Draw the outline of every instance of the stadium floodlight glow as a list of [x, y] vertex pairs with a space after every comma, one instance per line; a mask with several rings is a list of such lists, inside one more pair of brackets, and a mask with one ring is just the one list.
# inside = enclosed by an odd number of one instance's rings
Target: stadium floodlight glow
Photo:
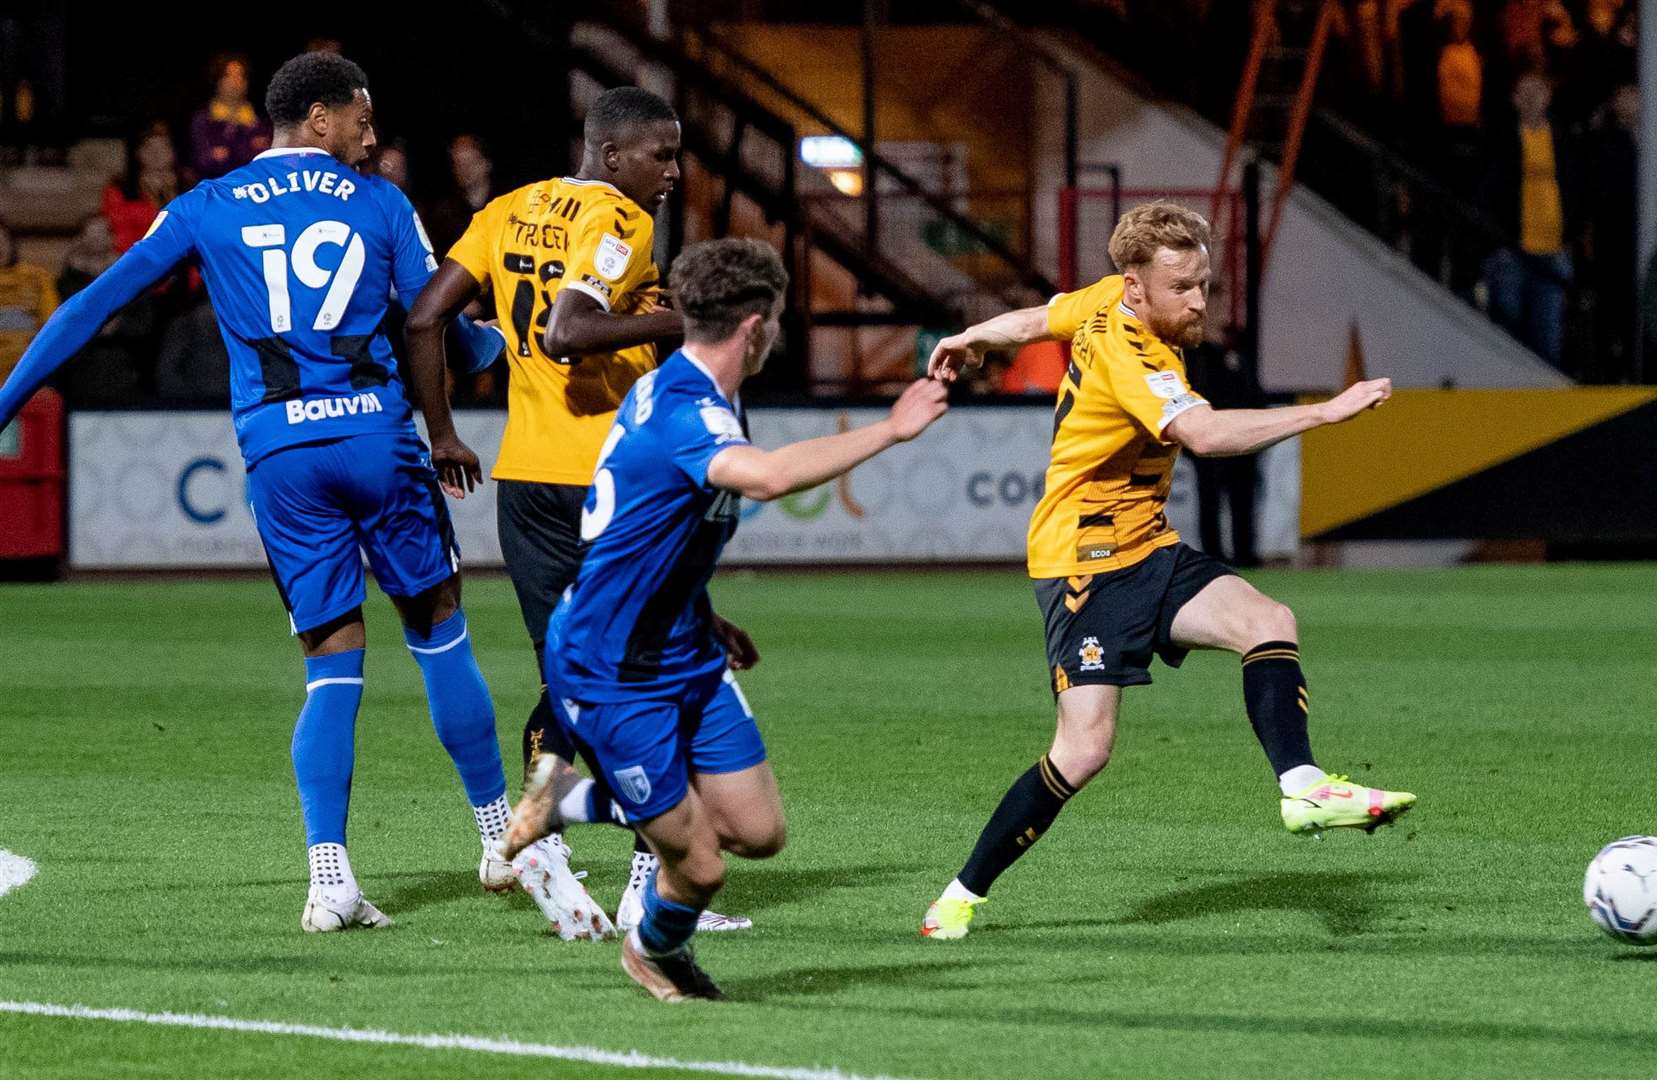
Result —
[[801, 161], [814, 167], [825, 169], [847, 169], [861, 166], [863, 157], [860, 147], [851, 139], [837, 135], [815, 135], [801, 137], [799, 144], [799, 156]]

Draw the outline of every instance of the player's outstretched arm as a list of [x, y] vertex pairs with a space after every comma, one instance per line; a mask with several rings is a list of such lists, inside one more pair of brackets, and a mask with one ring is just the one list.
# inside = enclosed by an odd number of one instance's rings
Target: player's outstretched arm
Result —
[[447, 495], [461, 499], [482, 480], [481, 464], [476, 454], [459, 439], [456, 433], [446, 387], [443, 328], [476, 297], [481, 287], [468, 270], [452, 260], [446, 260], [419, 292], [405, 322], [405, 339], [408, 346], [410, 374], [415, 401], [425, 416], [433, 466]]
[[790, 444], [772, 452], [745, 445], [728, 447], [712, 459], [706, 472], [709, 484], [760, 501], [770, 501], [798, 491], [809, 489], [843, 474], [895, 444], [915, 438], [948, 410], [946, 388], [936, 380], [920, 379], [907, 388], [886, 418], [848, 432]]
[[1253, 453], [1314, 428], [1346, 421], [1366, 410], [1378, 407], [1391, 396], [1391, 380], [1384, 378], [1356, 383], [1334, 398], [1317, 404], [1268, 409], [1235, 409], [1217, 410], [1205, 405], [1189, 409], [1171, 420], [1163, 431], [1167, 436], [1199, 456], [1227, 456]]
[[947, 382], [953, 382], [962, 370], [979, 368], [987, 351], [1014, 349], [1033, 343], [1056, 338], [1049, 329], [1047, 307], [1039, 306], [1004, 313], [940, 341], [929, 358], [927, 372], [929, 377]]
[[638, 314], [618, 314], [606, 311], [593, 296], [574, 288], [563, 288], [555, 295], [543, 342], [547, 356], [562, 357], [607, 353], [683, 334], [683, 318], [677, 311], [664, 310]]

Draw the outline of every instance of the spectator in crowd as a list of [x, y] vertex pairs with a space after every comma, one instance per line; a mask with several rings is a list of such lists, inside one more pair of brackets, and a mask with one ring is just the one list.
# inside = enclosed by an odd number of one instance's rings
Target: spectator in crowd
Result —
[[1472, 40], [1473, 12], [1470, 0], [1455, 0], [1446, 5], [1443, 23], [1445, 38], [1438, 60], [1438, 88], [1439, 120], [1443, 134], [1445, 180], [1463, 198], [1470, 198], [1476, 191], [1483, 92], [1483, 61]]
[[1506, 0], [1502, 12], [1502, 39], [1509, 67], [1516, 71], [1557, 71], [1557, 61], [1576, 44], [1576, 30], [1568, 10], [1562, 0]]
[[39, 0], [22, 4], [0, 4], [0, 165], [20, 165], [31, 150], [34, 162], [43, 165], [60, 165], [64, 162], [66, 91], [65, 59], [67, 38], [68, 3], [64, 0]]
[[1515, 246], [1501, 248], [1488, 259], [1485, 268], [1492, 317], [1534, 351], [1555, 365], [1561, 364], [1567, 291], [1574, 271], [1567, 241], [1580, 235], [1576, 215], [1580, 173], [1569, 130], [1551, 117], [1552, 90], [1546, 78], [1532, 73], [1521, 78], [1513, 93], [1514, 116], [1503, 126], [1495, 130], [1487, 154], [1487, 169], [1482, 186], [1484, 209], [1506, 236], [1517, 238]]
[[1590, 115], [1610, 101], [1622, 85], [1637, 82], [1637, 42], [1634, 23], [1636, 5], [1630, 0], [1588, 0], [1572, 76], [1579, 83], [1578, 92], [1584, 105], [1583, 114]]
[[375, 153], [363, 163], [363, 170], [382, 177], [407, 196], [410, 187], [407, 150], [402, 140], [389, 140], [379, 142]]
[[216, 178], [250, 161], [271, 145], [271, 133], [267, 124], [259, 118], [248, 98], [249, 82], [248, 61], [240, 55], [225, 53], [215, 57], [212, 68], [212, 97], [192, 118], [190, 129], [191, 166], [197, 179]]
[[1056, 396], [1065, 374], [1068, 358], [1066, 343], [1057, 341], [1042, 341], [1023, 346], [1014, 353], [1001, 375], [995, 391], [1005, 395], [1032, 395], [1052, 399]]
[[474, 214], [485, 206], [496, 194], [493, 182], [493, 164], [481, 139], [472, 134], [461, 134], [452, 140], [448, 149], [451, 171], [452, 189], [447, 195], [431, 204], [424, 215], [425, 225], [440, 259], [466, 230]]
[[61, 299], [66, 299], [83, 288], [108, 268], [119, 256], [120, 252], [116, 249], [111, 226], [107, 218], [101, 215], [91, 215], [83, 220], [75, 238], [66, 251], [64, 267], [57, 281], [57, 290]]
[[46, 269], [20, 260], [14, 236], [4, 224], [0, 224], [0, 380], [10, 372], [35, 334], [58, 305], [58, 294], [50, 274]]
[[[144, 383], [139, 361], [150, 359], [158, 320], [158, 301], [152, 296], [142, 296], [106, 324], [59, 376], [56, 383], [72, 406], [109, 407], [131, 405], [140, 398]], [[66, 255], [65, 266], [57, 281], [59, 295], [65, 300], [89, 284], [118, 259], [108, 221], [100, 214], [87, 217]]]
[[162, 336], [156, 368], [156, 389], [158, 398], [167, 404], [198, 406], [227, 406], [229, 402], [229, 358], [211, 305], [202, 299], [171, 322]]
[[157, 120], [144, 125], [129, 136], [127, 141], [124, 172], [106, 184], [102, 199], [102, 212], [109, 225], [116, 254], [124, 253], [145, 235], [161, 208], [178, 195], [183, 185], [170, 129], [165, 122]]
[[1591, 351], [1595, 367], [1581, 373], [1586, 382], [1625, 381], [1631, 374], [1635, 336], [1638, 132], [1640, 98], [1639, 85], [1631, 83], [1620, 86], [1596, 118], [1589, 158], [1592, 200], [1589, 218], [1591, 257], [1586, 263], [1586, 274], [1598, 303], [1598, 348]]
[[[1196, 469], [1200, 543], [1203, 551], [1241, 568], [1259, 567], [1255, 528], [1259, 454], [1212, 457], [1191, 456]], [[1218, 340], [1212, 335], [1200, 345], [1187, 351], [1187, 372], [1191, 388], [1218, 409], [1260, 409], [1266, 405], [1264, 394], [1238, 349], [1228, 340]], [[1231, 552], [1226, 553], [1222, 545], [1222, 504], [1230, 521]]]
[[1397, 15], [1393, 50], [1396, 57], [1397, 97], [1403, 108], [1399, 135], [1403, 137], [1409, 150], [1419, 155], [1428, 148], [1438, 118], [1437, 93], [1442, 38], [1434, 0], [1414, 0]]

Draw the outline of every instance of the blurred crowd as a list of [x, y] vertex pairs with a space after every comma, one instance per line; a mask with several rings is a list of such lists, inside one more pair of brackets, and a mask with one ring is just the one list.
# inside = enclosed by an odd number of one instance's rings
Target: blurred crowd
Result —
[[[1313, 120], [1299, 177], [1411, 257], [1420, 268], [1484, 311], [1537, 354], [1584, 382], [1621, 382], [1643, 374], [1635, 368], [1638, 299], [1635, 210], [1639, 102], [1635, 0], [1346, 0], [1336, 6], [1318, 100], [1325, 112], [1362, 135], [1337, 148], [1334, 126]], [[1289, 0], [1276, 6], [1287, 37], [1308, 40], [1322, 0]], [[1205, 0], [1210, 18], [1248, 20], [1250, 4]], [[1234, 48], [1224, 69], [1240, 76], [1242, 63]], [[1368, 155], [1349, 152], [1356, 143], [1382, 148]], [[1210, 99], [1221, 90], [1212, 77], [1203, 87]]]
[[[1317, 101], [1298, 177], [1546, 359], [1583, 382], [1657, 379], [1657, 341], [1638, 341], [1657, 330], [1657, 274], [1637, 265], [1635, 210], [1639, 104], [1634, 0], [1337, 0]], [[271, 145], [247, 58], [224, 53], [204, 64], [195, 107], [138, 123], [127, 136], [122, 165], [103, 187], [98, 212], [52, 243], [25, 243], [36, 264], [22, 258], [10, 231], [30, 230], [0, 207], [0, 374], [9, 369], [43, 318], [141, 237], [163, 204], [198, 181], [225, 174]], [[223, 353], [198, 276], [184, 270], [108, 324], [62, 376], [62, 387], [75, 404], [218, 404], [225, 398]], [[1256, 0], [1075, 0], [1046, 14], [1057, 26], [1083, 9], [1113, 22], [1086, 25], [1111, 47], [1168, 95], [1191, 102], [1221, 125], [1229, 123], [1252, 34]], [[0, 165], [64, 166], [72, 127], [64, 121], [61, 51], [67, 3], [42, 0], [21, 10], [0, 7]], [[372, 168], [410, 195], [439, 254], [457, 239], [475, 211], [498, 193], [489, 149], [475, 134], [455, 134], [442, 157], [412, 159], [404, 143], [384, 132]], [[1294, 56], [1325, 10], [1324, 0], [1275, 0], [1273, 56], [1262, 79], [1262, 97], [1293, 90]], [[1054, 364], [1045, 356], [983, 381], [990, 393], [1046, 392]], [[466, 379], [456, 392], [463, 402], [490, 403], [504, 399], [504, 371]], [[338, 48], [338, 42], [318, 39], [307, 48]]]
[[[20, 257], [15, 224], [0, 211], [0, 378], [14, 366], [33, 335], [59, 305], [87, 285], [144, 236], [163, 205], [199, 181], [218, 177], [248, 162], [271, 146], [271, 129], [250, 97], [250, 63], [240, 55], [223, 54], [210, 61], [209, 93], [182, 134], [161, 118], [142, 121], [126, 138], [123, 167], [106, 181], [98, 207], [59, 248], [61, 255], [54, 265], [40, 265]], [[227, 357], [201, 278], [193, 269], [182, 268], [111, 320], [53, 382], [73, 406], [97, 408], [149, 403], [171, 406], [221, 406], [229, 400]], [[363, 170], [379, 174], [409, 195], [420, 211], [436, 251], [443, 252], [463, 233], [473, 213], [497, 194], [488, 150], [478, 137], [460, 133], [448, 143], [448, 170], [413, 182], [408, 152], [401, 140], [384, 137]], [[26, 81], [22, 122], [7, 128], [6, 158], [11, 164], [62, 165], [57, 127], [31, 123], [36, 116], [52, 113]], [[462, 377], [455, 394], [462, 403], [492, 404], [504, 401], [504, 371]], [[5, 87], [6, 101], [16, 102], [16, 86]], [[311, 47], [338, 47], [336, 42], [312, 41]], [[401, 334], [394, 331], [392, 338], [401, 355]]]
[[[1636, 262], [1635, 213], [1638, 109], [1636, 0], [1330, 0], [1274, 0], [1266, 5], [1272, 34], [1259, 78], [1252, 138], [1270, 144], [1281, 139], [1318, 22], [1329, 17], [1327, 46], [1295, 177], [1410, 258], [1419, 268], [1484, 312], [1538, 354], [1580, 381], [1605, 382], [1657, 379], [1657, 344], [1648, 342], [1640, 369], [1637, 312], [1643, 302], [1657, 311], [1657, 280]], [[1169, 97], [1190, 104], [1222, 128], [1231, 124], [1260, 6], [1256, 0], [1069, 0], [1032, 19], [1056, 26], [1079, 25], [1106, 52]]]
[[1335, 66], [1340, 106], [1436, 180], [1449, 195], [1481, 218], [1445, 228], [1463, 215], [1453, 201], [1443, 213], [1412, 213], [1406, 186], [1393, 238], [1425, 269], [1480, 306], [1536, 353], [1585, 381], [1623, 381], [1634, 374], [1637, 281], [1635, 208], [1639, 103], [1634, 0], [1368, 0], [1354, 5], [1342, 41], [1348, 60]]

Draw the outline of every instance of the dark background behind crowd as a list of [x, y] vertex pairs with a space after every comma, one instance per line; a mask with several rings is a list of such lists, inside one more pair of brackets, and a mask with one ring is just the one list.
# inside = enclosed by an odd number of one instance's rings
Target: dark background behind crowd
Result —
[[[1651, 376], [1657, 348], [1641, 349], [1634, 210], [1639, 96], [1635, 83], [1635, 0], [1341, 0], [1298, 177], [1546, 359], [1583, 382], [1624, 382]], [[466, 10], [444, 32], [385, 10], [298, 2], [283, 7], [282, 27], [330, 26], [338, 37], [323, 39], [228, 25], [217, 5], [173, 4], [165, 12], [100, 8], [100, 18], [73, 18], [67, 1], [36, 0], [0, 9], [0, 172], [49, 177], [74, 168], [76, 144], [119, 138], [124, 151], [96, 181], [102, 191], [79, 220], [42, 223], [0, 204], [0, 373], [10, 368], [40, 322], [142, 236], [160, 207], [182, 190], [241, 165], [271, 144], [261, 102], [263, 82], [281, 61], [304, 48], [344, 48], [370, 72], [381, 146], [373, 167], [405, 191], [420, 210], [437, 251], [446, 251], [481, 205], [503, 190], [569, 168], [569, 113], [543, 52], [487, 4]], [[1228, 125], [1252, 32], [1253, 0], [1073, 0], [1033, 17], [1101, 48], [1172, 97]], [[227, 392], [223, 350], [197, 274], [183, 269], [108, 324], [59, 380], [72, 405], [221, 405]], [[1274, 56], [1308, 40], [1323, 0], [1282, 0], [1274, 5]], [[455, 387], [462, 403], [502, 401], [504, 374], [487, 373]], [[1297, 74], [1267, 67], [1260, 93], [1268, 96]]]
[[[182, 4], [147, 12], [100, 8], [98, 19], [70, 18], [71, 4], [39, 0], [0, 8], [0, 172], [14, 182], [0, 185], [0, 376], [11, 368], [44, 318], [142, 237], [162, 205], [198, 181], [223, 175], [271, 146], [262, 98], [266, 78], [285, 59], [304, 49], [347, 49], [370, 73], [380, 147], [371, 167], [399, 186], [416, 204], [439, 253], [459, 237], [475, 211], [496, 194], [567, 167], [568, 137], [567, 109], [554, 102], [544, 112], [523, 89], [540, 87], [536, 50], [512, 37], [504, 20], [471, 16], [444, 34], [388, 10], [300, 2], [283, 6], [281, 26], [334, 28], [336, 38], [307, 38], [222, 19], [222, 6]], [[222, 405], [229, 399], [225, 354], [199, 275], [185, 268], [141, 298], [108, 324], [54, 382], [75, 406]], [[49, 184], [62, 172], [67, 193], [79, 163], [75, 145], [120, 140], [98, 196], [76, 222], [30, 214], [27, 199], [4, 197], [20, 183]], [[504, 400], [503, 380], [490, 372], [462, 379], [455, 392], [464, 403], [489, 404]]]
[[[1299, 179], [1569, 375], [1586, 382], [1647, 381], [1657, 376], [1657, 348], [1648, 344], [1642, 371], [1637, 346], [1640, 280], [1653, 280], [1636, 262], [1637, 63], [1636, 0], [1340, 0], [1335, 12], [1316, 100], [1296, 174]], [[1220, 125], [1229, 127], [1252, 36], [1255, 0], [1060, 0], [1058, 18], [1092, 27], [1103, 50], [1168, 96], [1189, 103]], [[1300, 72], [1295, 53], [1310, 43], [1323, 0], [1281, 0], [1271, 5], [1277, 25], [1260, 83], [1262, 97], [1291, 98]], [[1196, 56], [1193, 63], [1167, 63], [1180, 54]], [[1644, 325], [1657, 329], [1657, 308]]]

